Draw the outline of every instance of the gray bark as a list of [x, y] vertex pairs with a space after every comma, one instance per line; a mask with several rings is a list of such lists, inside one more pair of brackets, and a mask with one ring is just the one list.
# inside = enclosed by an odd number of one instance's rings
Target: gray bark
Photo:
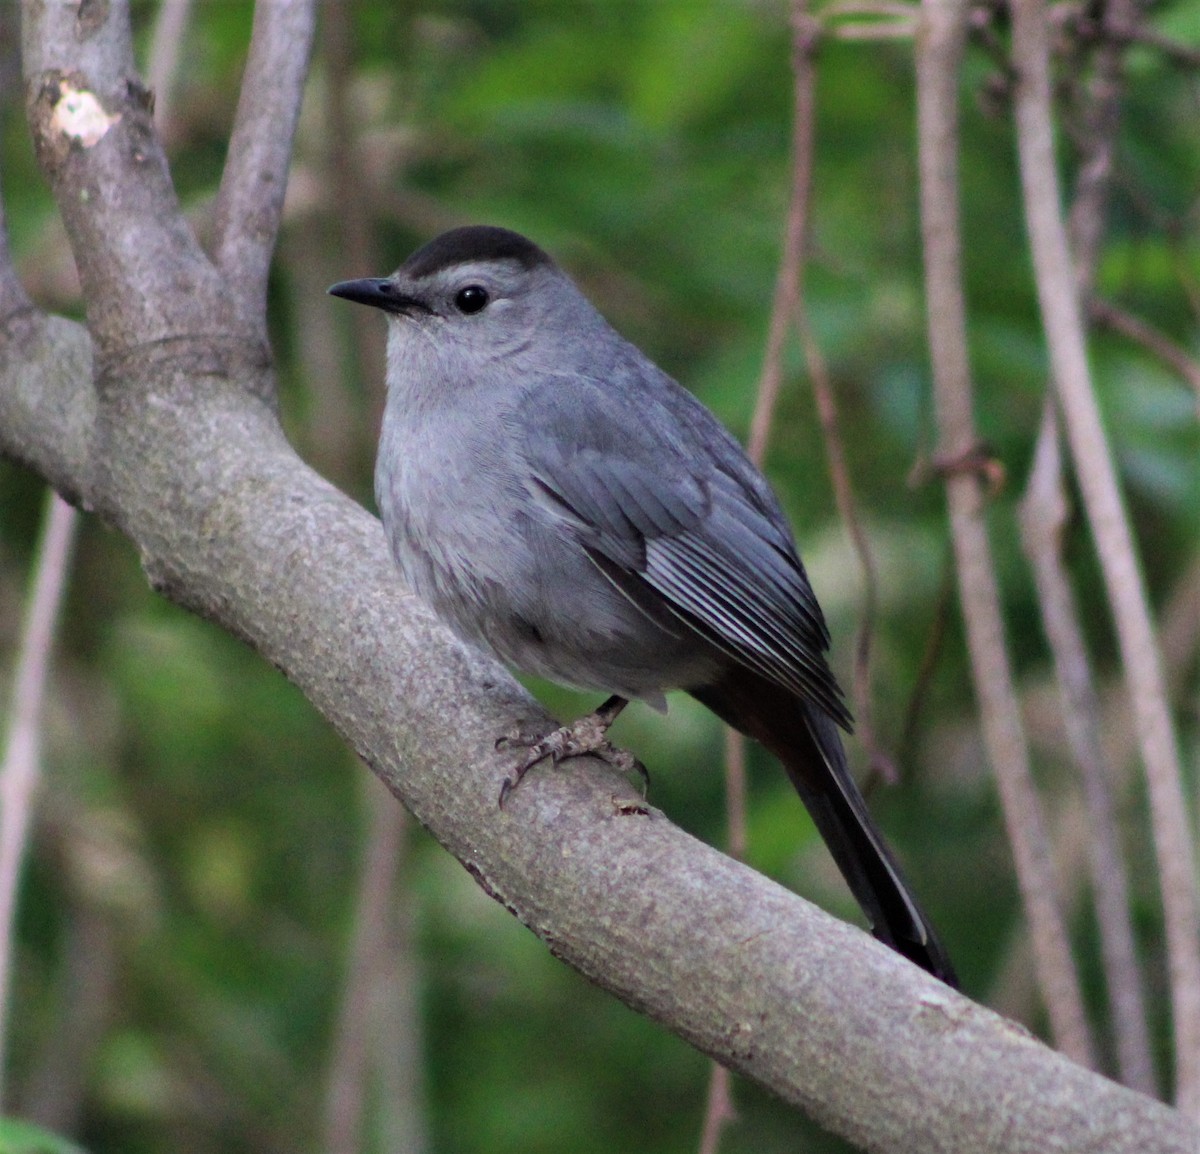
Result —
[[[287, 442], [276, 419], [270, 357], [245, 294], [230, 291], [244, 248], [226, 231], [220, 272], [201, 251], [180, 213], [142, 89], [131, 70], [125, 4], [84, 5], [86, 36], [77, 27], [74, 5], [26, 3], [25, 53], [30, 124], [78, 259], [88, 306], [88, 329], [32, 311], [8, 273], [0, 269], [0, 451], [27, 464], [80, 506], [96, 511], [135, 543], [153, 587], [242, 638], [295, 682], [404, 804], [491, 894], [569, 963], [606, 990], [870, 1151], [1195, 1151], [1199, 1134], [1177, 1112], [1077, 1067], [998, 1016], [941, 985], [874, 941], [679, 830], [606, 767], [587, 758], [532, 774], [501, 811], [496, 796], [510, 762], [493, 744], [516, 724], [549, 728], [552, 722], [503, 669], [459, 644], [399, 582], [377, 521], [303, 464]], [[55, 114], [65, 82], [98, 98], [111, 126], [91, 145], [67, 138]]]

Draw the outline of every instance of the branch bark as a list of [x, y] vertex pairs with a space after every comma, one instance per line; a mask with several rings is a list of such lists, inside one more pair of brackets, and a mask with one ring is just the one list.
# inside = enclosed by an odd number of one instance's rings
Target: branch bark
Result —
[[[491, 894], [581, 973], [727, 1065], [749, 1076], [868, 1150], [1115, 1151], [1193, 1151], [1200, 1134], [1176, 1112], [1091, 1074], [923, 974], [884, 947], [677, 829], [606, 767], [581, 758], [567, 771], [536, 771], [500, 812], [496, 787], [508, 768], [493, 745], [518, 717], [548, 729], [553, 723], [503, 670], [457, 642], [399, 583], [378, 522], [302, 464], [283, 437], [272, 406], [273, 382], [258, 327], [227, 302], [228, 283], [201, 253], [181, 219], [141, 87], [131, 69], [125, 3], [88, 8], [89, 36], [75, 37], [74, 8], [28, 1], [24, 12], [30, 115], [40, 155], [81, 262], [95, 361], [80, 327], [22, 312], [0, 324], [0, 451], [16, 456], [106, 516], [135, 542], [154, 586], [246, 640], [299, 686], [396, 795]], [[64, 83], [97, 99], [106, 129], [90, 143], [71, 138], [59, 109]]]
[[1013, 59], [1017, 74], [1015, 112], [1022, 185], [1035, 277], [1055, 387], [1085, 508], [1096, 543], [1107, 594], [1112, 609], [1147, 782], [1163, 898], [1176, 1040], [1176, 1102], [1191, 1118], [1200, 1118], [1200, 917], [1191, 830], [1157, 642], [1127, 514], [1090, 377], [1081, 311], [1062, 212], [1055, 159], [1049, 64], [1049, 37], [1042, 0], [1016, 0], [1013, 6]]
[[216, 203], [213, 257], [247, 320], [265, 326], [266, 291], [269, 267], [280, 222], [294, 137], [308, 65], [316, 17], [316, 0], [269, 0], [256, 4], [251, 43], [227, 160]]
[[1087, 849], [1105, 976], [1112, 1011], [1118, 1066], [1123, 1083], [1150, 1095], [1157, 1091], [1130, 908], [1128, 880], [1113, 800], [1110, 767], [1101, 747], [1100, 708], [1074, 593], [1066, 572], [1062, 544], [1069, 511], [1062, 471], [1059, 427], [1052, 401], [1047, 402], [1035, 452], [1034, 465], [1019, 510], [1022, 543], [1034, 575], [1043, 626], [1054, 661], [1065, 729], [1082, 786], [1088, 816]]
[[[1030, 771], [1026, 738], [1013, 683], [1004, 634], [999, 595], [983, 513], [983, 489], [976, 470], [956, 468], [946, 476], [951, 533], [973, 677], [988, 752], [996, 776], [1024, 908], [1028, 916], [1038, 977], [1056, 1043], [1080, 1063], [1094, 1065], [1093, 1047], [1061, 909], [1042, 812]], [[978, 454], [974, 428], [962, 282], [957, 175], [957, 109], [959, 68], [966, 31], [967, 3], [929, 0], [923, 6], [917, 53], [918, 131], [922, 232], [926, 277], [927, 313], [941, 458], [960, 463]]]

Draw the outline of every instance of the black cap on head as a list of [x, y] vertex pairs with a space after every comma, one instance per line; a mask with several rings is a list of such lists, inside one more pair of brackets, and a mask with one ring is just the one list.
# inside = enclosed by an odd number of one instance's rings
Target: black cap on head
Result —
[[414, 278], [425, 277], [445, 268], [465, 262], [510, 259], [518, 262], [527, 269], [552, 262], [548, 255], [530, 240], [510, 230], [492, 226], [466, 226], [443, 233], [412, 254], [402, 266], [405, 273]]

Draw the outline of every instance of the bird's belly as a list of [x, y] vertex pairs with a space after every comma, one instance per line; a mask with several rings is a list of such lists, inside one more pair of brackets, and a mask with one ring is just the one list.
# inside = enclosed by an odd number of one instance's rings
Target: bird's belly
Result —
[[703, 684], [711, 678], [717, 669], [716, 653], [692, 633], [670, 633], [641, 616], [638, 610], [604, 603], [604, 591], [595, 587], [596, 600], [586, 605], [587, 593], [579, 590], [571, 599], [569, 616], [556, 614], [535, 620], [522, 616], [492, 619], [484, 625], [484, 642], [510, 667], [574, 688], [621, 694], [625, 698], [647, 697], [657, 699], [667, 690]]
[[[505, 533], [492, 533], [488, 550], [477, 548], [478, 533], [470, 534], [470, 557], [457, 534], [445, 531], [393, 537], [394, 549], [407, 582], [461, 638], [487, 649], [513, 669], [572, 687], [636, 697], [660, 698], [662, 691], [705, 683], [718, 669], [718, 653], [705, 641], [666, 610], [654, 620], [620, 593], [592, 563], [577, 542], [510, 526]], [[461, 508], [454, 525], [462, 525]]]

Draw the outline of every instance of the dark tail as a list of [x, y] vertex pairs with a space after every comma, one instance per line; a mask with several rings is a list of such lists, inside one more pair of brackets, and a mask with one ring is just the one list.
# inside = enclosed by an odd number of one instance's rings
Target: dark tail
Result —
[[758, 675], [739, 669], [731, 669], [716, 684], [689, 692], [730, 725], [758, 741], [780, 759], [879, 940], [956, 989], [958, 980], [947, 953], [917, 902], [873, 820], [847, 766], [840, 735], [834, 722], [819, 710]]

